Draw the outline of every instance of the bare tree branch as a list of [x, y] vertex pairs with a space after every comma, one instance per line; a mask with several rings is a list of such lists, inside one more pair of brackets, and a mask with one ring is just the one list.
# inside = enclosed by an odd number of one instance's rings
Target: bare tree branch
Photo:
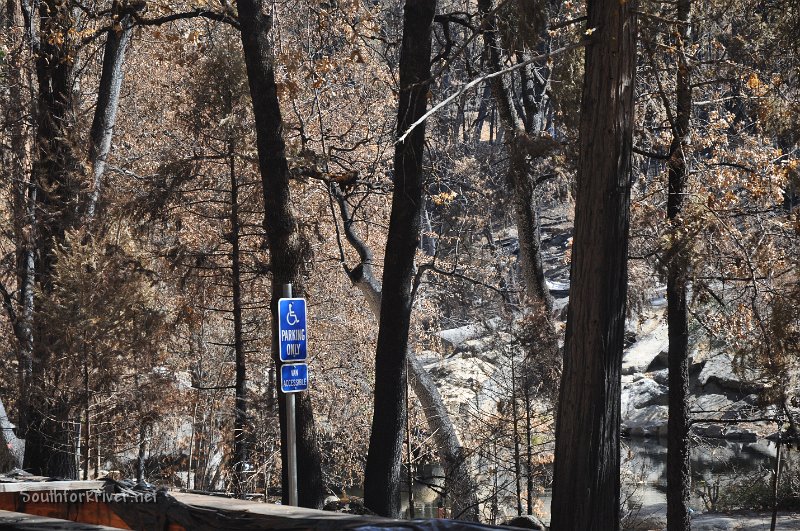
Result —
[[191, 11], [173, 14], [151, 19], [135, 16], [136, 21], [136, 25], [143, 26], [152, 26], [161, 25], [178, 20], [200, 17], [228, 24], [237, 29], [241, 29], [238, 19], [227, 13], [223, 13], [201, 8], [197, 8]]
[[530, 64], [550, 58], [584, 46], [590, 41], [587, 38], [577, 43], [574, 43], [544, 54], [541, 54], [502, 70], [490, 73], [475, 79], [466, 84], [460, 89], [443, 100], [432, 108], [416, 121], [396, 140], [395, 145], [404, 142], [414, 129], [423, 123], [431, 116], [453, 101], [460, 97], [469, 90], [482, 83], [496, 77], [519, 70]]

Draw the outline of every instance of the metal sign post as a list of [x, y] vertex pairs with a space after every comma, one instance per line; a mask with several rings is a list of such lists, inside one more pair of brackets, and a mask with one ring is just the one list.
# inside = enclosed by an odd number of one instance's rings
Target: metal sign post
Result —
[[289, 505], [298, 506], [296, 436], [295, 393], [305, 391], [308, 387], [308, 364], [298, 362], [305, 361], [307, 357], [306, 336], [306, 304], [304, 299], [297, 299], [292, 297], [292, 284], [284, 284], [282, 290], [283, 297], [278, 301], [278, 327], [279, 357], [281, 362], [280, 371], [281, 391], [286, 394], [287, 445], [289, 493]]

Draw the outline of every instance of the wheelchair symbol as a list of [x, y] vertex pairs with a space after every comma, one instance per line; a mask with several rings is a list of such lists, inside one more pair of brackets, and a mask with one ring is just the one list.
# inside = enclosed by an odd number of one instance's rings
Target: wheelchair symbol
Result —
[[288, 312], [286, 316], [286, 321], [289, 326], [293, 326], [297, 324], [299, 321], [299, 317], [294, 312], [292, 308], [292, 304], [290, 302], [288, 306], [289, 308]]

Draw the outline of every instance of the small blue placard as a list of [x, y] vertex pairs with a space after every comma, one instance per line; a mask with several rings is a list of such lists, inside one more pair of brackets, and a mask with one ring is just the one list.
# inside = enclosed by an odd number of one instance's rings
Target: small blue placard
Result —
[[279, 322], [278, 331], [280, 361], [287, 362], [303, 361], [307, 359], [306, 302], [304, 298], [280, 298], [278, 305], [278, 316]]
[[294, 364], [286, 364], [281, 366], [281, 391], [284, 393], [293, 393], [307, 390], [308, 386], [308, 365], [304, 363], [298, 363]]

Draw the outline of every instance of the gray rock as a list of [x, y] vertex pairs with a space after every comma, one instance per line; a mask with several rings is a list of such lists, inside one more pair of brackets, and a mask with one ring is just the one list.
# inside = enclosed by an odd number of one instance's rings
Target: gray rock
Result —
[[[748, 401], [742, 400], [734, 402], [724, 395], [718, 394], [700, 395], [690, 401], [690, 408], [695, 419], [709, 419], [730, 420], [746, 418], [750, 415], [752, 407]], [[757, 441], [758, 433], [748, 427], [737, 424], [723, 423], [716, 423], [712, 420], [711, 422], [693, 425], [693, 432], [704, 437], [748, 442]]]
[[722, 418], [723, 413], [731, 411], [735, 403], [728, 399], [727, 396], [719, 394], [707, 394], [701, 395], [695, 398], [690, 398], [690, 409], [694, 415], [704, 418]]
[[692, 432], [702, 437], [714, 439], [723, 439], [725, 431], [723, 426], [718, 424], [693, 424], [692, 427]]
[[660, 384], [667, 386], [669, 379], [668, 370], [666, 369], [655, 371], [649, 374], [651, 378]]
[[486, 327], [478, 324], [471, 324], [461, 327], [440, 331], [437, 335], [441, 338], [443, 342], [454, 348], [459, 346], [466, 341], [477, 338], [486, 333], [487, 331]]
[[340, 500], [338, 496], [331, 495], [326, 497], [323, 501], [323, 506], [327, 506], [329, 504], [334, 503], [338, 503]]
[[727, 428], [724, 433], [725, 439], [746, 442], [756, 442], [759, 437], [758, 433], [754, 430], [743, 427], [734, 425]]
[[668, 399], [668, 388], [652, 379], [646, 376], [627, 385], [623, 385], [621, 398], [622, 404], [621, 412], [623, 417], [628, 417], [630, 411], [644, 408], [653, 405], [667, 405]]
[[547, 287], [551, 294], [555, 298], [559, 298], [568, 297], [570, 288], [570, 284], [569, 280], [557, 281], [559, 280], [546, 280]]
[[635, 340], [625, 351], [623, 357], [622, 374], [633, 374], [637, 372], [646, 372], [648, 368], [653, 361], [660, 353], [668, 348], [667, 328], [665, 323], [660, 323], [647, 334]]
[[739, 453], [735, 444], [722, 443], [718, 445], [706, 444], [708, 445], [701, 445], [696, 452], [692, 454], [691, 462], [698, 469], [706, 469], [703, 473], [703, 478], [707, 481], [714, 481], [714, 471], [717, 467], [730, 466], [738, 461]]
[[749, 394], [757, 391], [764, 387], [760, 384], [754, 383], [755, 375], [750, 371], [745, 370], [740, 373], [735, 370], [731, 356], [725, 353], [721, 353], [709, 358], [705, 363], [698, 377], [698, 381], [700, 385], [705, 386], [709, 384], [715, 384], [724, 389]]
[[650, 437], [665, 436], [667, 431], [668, 407], [661, 405], [652, 405], [644, 408], [632, 410], [631, 414], [622, 423], [621, 427], [623, 435], [627, 435], [633, 437]]
[[743, 446], [743, 451], [755, 455], [759, 455], [764, 456], [775, 459], [777, 452], [777, 448], [775, 444], [771, 444], [767, 442], [757, 441], [756, 442]]
[[547, 529], [543, 523], [537, 517], [530, 515], [524, 515], [522, 516], [518, 516], [502, 524], [502, 525], [507, 526], [525, 529], [531, 529], [540, 531], [544, 531]]
[[668, 350], [663, 350], [656, 355], [647, 367], [646, 371], [651, 372], [668, 368]]

